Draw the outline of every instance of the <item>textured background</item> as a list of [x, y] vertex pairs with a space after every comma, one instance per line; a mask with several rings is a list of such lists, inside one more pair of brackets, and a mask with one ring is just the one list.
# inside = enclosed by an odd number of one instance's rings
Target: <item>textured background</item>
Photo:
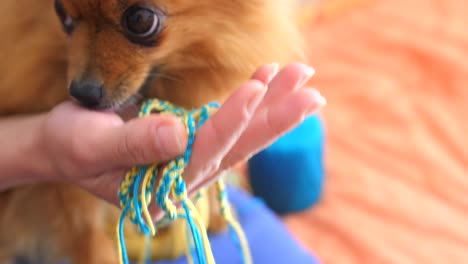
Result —
[[344, 0], [330, 2], [336, 2], [322, 12], [312, 11], [306, 26], [311, 62], [318, 72], [312, 83], [328, 98], [328, 105], [324, 111], [328, 129], [327, 176], [325, 195], [320, 205], [307, 212], [286, 218], [288, 226], [308, 249], [316, 253], [326, 263], [468, 263], [468, 94], [468, 3], [464, 0], [375, 0], [360, 4]]

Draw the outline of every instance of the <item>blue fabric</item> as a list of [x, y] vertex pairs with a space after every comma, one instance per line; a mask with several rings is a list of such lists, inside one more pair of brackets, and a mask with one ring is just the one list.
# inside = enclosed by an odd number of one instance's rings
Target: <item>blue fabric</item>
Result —
[[[300, 246], [289, 233], [279, 218], [258, 199], [253, 198], [244, 192], [237, 189], [229, 189], [230, 200], [236, 209], [241, 224], [247, 237], [252, 253], [254, 264], [317, 264], [319, 263], [315, 257]], [[232, 239], [227, 232], [226, 233], [210, 236], [211, 244], [216, 262], [219, 264], [240, 264], [241, 260], [237, 249]], [[186, 260], [184, 256], [183, 258], [173, 261], [165, 261], [157, 262], [157, 264], [187, 264]]]
[[286, 214], [301, 211], [306, 209], [318, 202], [321, 196], [324, 176], [323, 160], [324, 136], [324, 130], [322, 122], [318, 116], [314, 115], [306, 120], [299, 126], [282, 137], [269, 147], [252, 158], [249, 162], [249, 173], [250, 181], [254, 194], [263, 199], [268, 206], [278, 214]]
[[[259, 200], [254, 198], [239, 189], [228, 189], [230, 201], [236, 209], [241, 224], [247, 237], [252, 253], [254, 264], [319, 264], [316, 258], [301, 247], [288, 232], [279, 218]], [[240, 257], [236, 247], [232, 239], [227, 232], [219, 235], [210, 236], [211, 244], [215, 258], [217, 264], [241, 264]], [[186, 258], [184, 257], [173, 261], [161, 261], [153, 264], [187, 264]], [[27, 264], [27, 261], [18, 260], [15, 264]]]

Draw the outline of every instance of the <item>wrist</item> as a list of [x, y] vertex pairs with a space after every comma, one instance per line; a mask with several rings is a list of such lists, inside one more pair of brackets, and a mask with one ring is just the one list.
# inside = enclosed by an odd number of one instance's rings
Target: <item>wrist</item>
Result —
[[3, 145], [5, 151], [0, 151], [0, 167], [3, 168], [4, 175], [0, 176], [0, 189], [15, 187], [21, 185], [53, 180], [54, 176], [52, 162], [46, 154], [44, 147], [42, 132], [42, 128], [46, 115], [44, 114], [20, 117], [12, 117], [7, 119], [1, 120], [0, 125], [3, 131], [0, 133], [5, 143]]
[[29, 149], [31, 152], [31, 160], [33, 160], [30, 165], [28, 169], [30, 170], [31, 180], [39, 182], [48, 181], [53, 181], [58, 180], [58, 175], [55, 167], [53, 158], [47, 150], [48, 148], [46, 139], [46, 135], [44, 127], [47, 119], [47, 114], [40, 114], [34, 121], [34, 133], [31, 133], [31, 140], [29, 145]]

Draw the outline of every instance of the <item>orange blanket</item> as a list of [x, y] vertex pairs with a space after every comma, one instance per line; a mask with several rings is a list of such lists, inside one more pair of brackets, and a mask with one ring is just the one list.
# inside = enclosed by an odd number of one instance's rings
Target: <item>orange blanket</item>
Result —
[[318, 70], [313, 85], [323, 92], [329, 103], [324, 112], [328, 129], [327, 165], [328, 169], [326, 188], [322, 202], [309, 212], [289, 217], [286, 222], [299, 239], [325, 263], [384, 263], [451, 264], [468, 263], [468, 6], [466, 0], [375, 0], [340, 15], [310, 23], [307, 30], [310, 45], [312, 65]]

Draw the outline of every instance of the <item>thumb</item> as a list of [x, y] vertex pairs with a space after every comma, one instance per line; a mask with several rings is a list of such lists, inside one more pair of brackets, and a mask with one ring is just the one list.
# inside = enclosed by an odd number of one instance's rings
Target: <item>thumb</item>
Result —
[[181, 154], [185, 151], [187, 143], [187, 136], [183, 124], [175, 117], [164, 115], [151, 115], [151, 116], [135, 119], [121, 125], [107, 129], [107, 133], [101, 133], [95, 140], [94, 145], [99, 152], [99, 159], [101, 164], [107, 164], [105, 169], [126, 168], [136, 165], [144, 165], [163, 162], [171, 159]]

